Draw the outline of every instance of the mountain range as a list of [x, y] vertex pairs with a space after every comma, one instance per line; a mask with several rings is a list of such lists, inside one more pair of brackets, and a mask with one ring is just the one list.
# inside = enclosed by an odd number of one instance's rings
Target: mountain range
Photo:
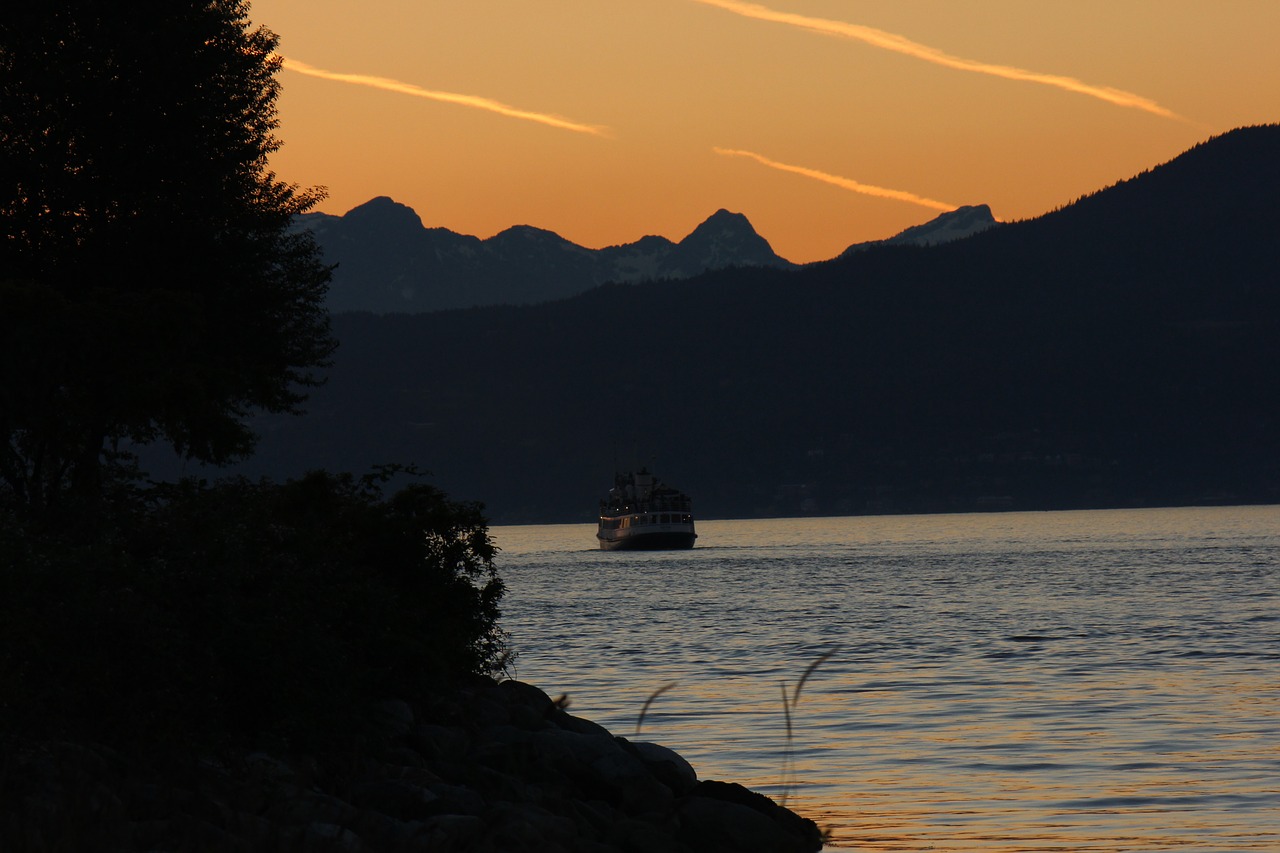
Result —
[[[331, 312], [362, 310], [378, 313], [411, 313], [498, 304], [534, 304], [576, 295], [604, 283], [686, 279], [708, 271], [734, 267], [796, 268], [795, 264], [777, 255], [744, 215], [720, 209], [677, 243], [661, 236], [647, 236], [631, 243], [599, 249], [581, 247], [548, 230], [518, 225], [485, 240], [442, 228], [426, 228], [415, 210], [384, 196], [373, 199], [340, 216], [316, 213], [299, 217], [300, 225], [312, 231], [328, 262], [337, 264], [327, 303]], [[938, 243], [968, 235], [996, 224], [989, 208], [983, 204], [948, 213], [882, 242], [925, 244]], [[874, 244], [865, 243], [850, 247], [849, 252]]]
[[377, 462], [417, 463], [454, 498], [484, 501], [495, 523], [591, 521], [596, 500], [617, 469], [647, 463], [668, 482], [691, 493], [701, 517], [1076, 508], [1280, 500], [1280, 239], [1280, 125], [1239, 129], [1199, 144], [1172, 161], [1041, 216], [938, 245], [874, 245], [802, 268], [732, 267], [677, 280], [606, 284], [555, 302], [411, 314], [338, 313], [332, 319], [340, 345], [327, 385], [313, 392], [305, 418], [260, 417], [261, 451], [241, 472], [285, 477], [316, 467], [360, 471]]

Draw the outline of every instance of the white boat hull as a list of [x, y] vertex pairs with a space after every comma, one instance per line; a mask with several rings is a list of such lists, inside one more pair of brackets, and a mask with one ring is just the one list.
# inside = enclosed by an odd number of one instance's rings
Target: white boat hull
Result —
[[600, 530], [597, 535], [601, 550], [673, 550], [688, 549], [694, 547], [697, 536], [691, 525], [671, 525], [671, 529], [659, 529], [639, 531], [635, 529], [623, 530]]

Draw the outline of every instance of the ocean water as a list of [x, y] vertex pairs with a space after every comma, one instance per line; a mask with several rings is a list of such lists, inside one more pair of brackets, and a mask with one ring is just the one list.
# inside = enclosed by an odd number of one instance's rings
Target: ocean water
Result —
[[869, 851], [1280, 851], [1280, 507], [719, 521], [699, 522], [699, 546], [685, 552], [599, 552], [591, 525], [494, 527], [501, 573], [508, 585], [503, 621], [519, 654], [513, 675], [570, 700], [570, 710], [627, 737], [663, 743], [688, 758], [702, 777], [739, 782], [785, 803], [830, 830], [829, 848]]

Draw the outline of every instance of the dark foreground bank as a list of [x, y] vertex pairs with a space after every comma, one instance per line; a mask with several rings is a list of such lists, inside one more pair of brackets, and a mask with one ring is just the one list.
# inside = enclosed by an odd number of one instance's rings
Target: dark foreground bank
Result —
[[107, 747], [50, 741], [4, 740], [0, 766], [0, 849], [34, 851], [79, 849], [263, 851], [543, 851], [571, 853], [783, 853], [819, 850], [822, 836], [816, 824], [737, 784], [700, 780], [686, 760], [665, 747], [614, 736], [599, 725], [571, 715], [532, 684], [479, 677], [418, 709], [398, 700], [378, 705], [378, 724], [360, 747], [299, 757], [245, 751], [216, 759], [138, 758]]

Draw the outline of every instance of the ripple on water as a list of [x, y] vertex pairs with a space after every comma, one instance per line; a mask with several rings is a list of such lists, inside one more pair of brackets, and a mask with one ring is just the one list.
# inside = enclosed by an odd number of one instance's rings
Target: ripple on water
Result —
[[[508, 585], [504, 622], [521, 654], [516, 675], [573, 700], [572, 710], [630, 737], [645, 699], [664, 684], [677, 683], [648, 707], [642, 736], [678, 749], [704, 776], [746, 783], [833, 827], [835, 846], [870, 851], [950, 850], [991, 852], [1144, 850], [1253, 851], [1280, 849], [1276, 780], [1280, 775], [1280, 700], [1273, 663], [1280, 655], [1280, 509], [1263, 507], [1202, 510], [1093, 512], [700, 523], [700, 547], [675, 554], [629, 555], [588, 550], [590, 527], [496, 528], [502, 574]], [[835, 646], [839, 650], [810, 674], [791, 710], [790, 740], [781, 690], [793, 691], [809, 663]]]

